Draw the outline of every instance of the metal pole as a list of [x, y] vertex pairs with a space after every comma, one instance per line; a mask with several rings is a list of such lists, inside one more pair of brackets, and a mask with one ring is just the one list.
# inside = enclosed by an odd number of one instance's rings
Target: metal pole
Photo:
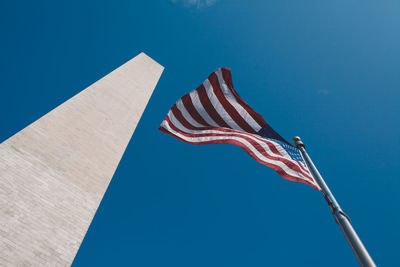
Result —
[[293, 142], [300, 151], [313, 177], [320, 187], [325, 199], [330, 207], [334, 216], [335, 220], [339, 225], [343, 232], [352, 249], [358, 260], [361, 266], [366, 267], [377, 267], [355, 231], [351, 224], [349, 217], [344, 213], [320, 174], [310, 158], [307, 153], [304, 145], [299, 136], [293, 137]]

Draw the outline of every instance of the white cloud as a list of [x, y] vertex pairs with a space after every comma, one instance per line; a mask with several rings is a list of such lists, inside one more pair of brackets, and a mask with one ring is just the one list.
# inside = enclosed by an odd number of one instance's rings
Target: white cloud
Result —
[[213, 5], [218, 1], [216, 0], [170, 0], [171, 2], [176, 3], [182, 3], [187, 7], [193, 7], [199, 9], [203, 8], [204, 7], [209, 7]]

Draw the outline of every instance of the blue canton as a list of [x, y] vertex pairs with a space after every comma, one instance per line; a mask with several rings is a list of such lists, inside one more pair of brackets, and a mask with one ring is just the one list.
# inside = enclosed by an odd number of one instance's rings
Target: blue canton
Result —
[[267, 124], [258, 132], [259, 135], [265, 139], [270, 140], [279, 144], [289, 155], [293, 160], [302, 162], [304, 163], [303, 159], [300, 152], [297, 148], [290, 144], [283, 138], [277, 133]]
[[291, 145], [289, 145], [281, 141], [269, 138], [264, 138], [270, 140], [279, 144], [282, 148], [286, 149], [285, 150], [293, 160], [303, 162], [303, 159], [299, 150], [293, 146]]

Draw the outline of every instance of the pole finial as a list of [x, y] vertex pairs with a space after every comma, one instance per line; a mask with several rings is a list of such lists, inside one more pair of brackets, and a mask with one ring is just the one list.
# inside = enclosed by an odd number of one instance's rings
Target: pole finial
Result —
[[299, 148], [301, 147], [305, 147], [303, 142], [302, 142], [300, 137], [298, 136], [294, 136], [292, 140], [296, 147]]

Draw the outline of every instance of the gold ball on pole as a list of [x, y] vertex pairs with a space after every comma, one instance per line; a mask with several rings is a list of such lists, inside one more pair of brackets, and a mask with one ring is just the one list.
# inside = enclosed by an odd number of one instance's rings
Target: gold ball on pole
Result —
[[294, 136], [292, 140], [293, 142], [294, 143], [301, 141], [301, 138], [299, 136], [295, 136], [295, 138]]

